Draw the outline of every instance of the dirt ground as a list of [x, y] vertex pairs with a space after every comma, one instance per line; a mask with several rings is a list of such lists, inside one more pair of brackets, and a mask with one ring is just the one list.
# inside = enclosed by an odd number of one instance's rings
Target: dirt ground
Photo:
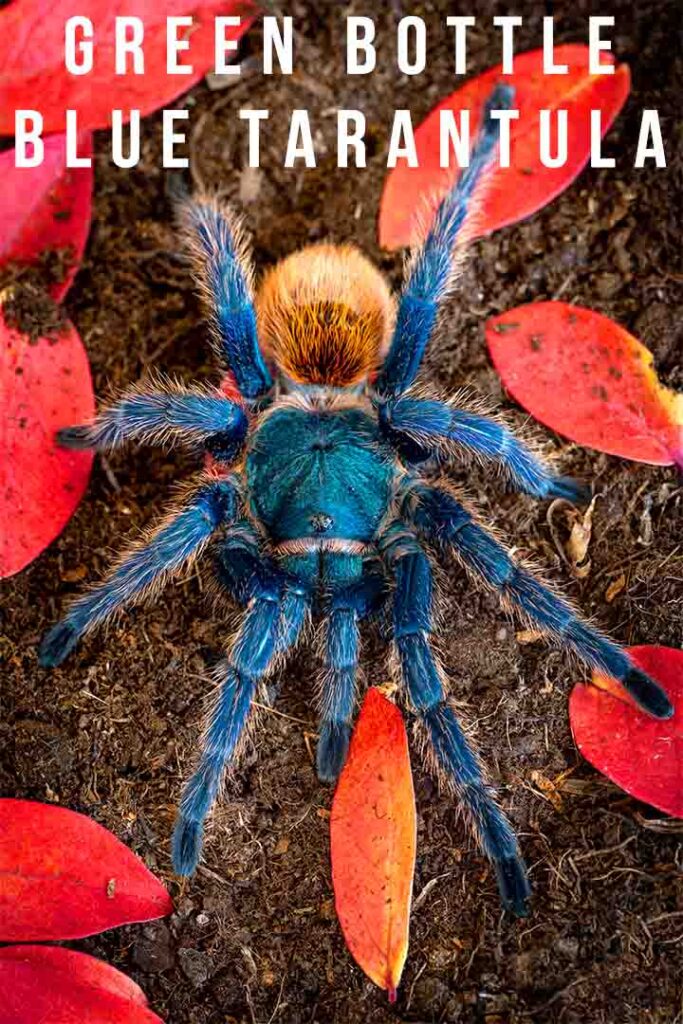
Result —
[[[312, 655], [302, 648], [274, 686], [278, 710], [263, 714], [257, 740], [231, 778], [211, 829], [204, 863], [195, 879], [181, 887], [170, 870], [168, 839], [181, 786], [194, 757], [208, 674], [227, 636], [230, 608], [213, 609], [198, 573], [167, 590], [154, 606], [133, 610], [107, 633], [93, 637], [57, 672], [38, 668], [35, 644], [72, 595], [104, 569], [111, 552], [162, 510], [174, 483], [193, 471], [194, 459], [180, 454], [141, 449], [97, 460], [86, 497], [63, 535], [31, 567], [3, 585], [1, 793], [58, 802], [91, 815], [128, 843], [171, 887], [177, 912], [165, 922], [125, 928], [75, 945], [114, 963], [142, 984], [155, 1010], [171, 1024], [438, 1021], [496, 1024], [671, 1024], [682, 1021], [683, 826], [625, 796], [578, 757], [568, 726], [567, 693], [582, 671], [544, 643], [521, 644], [493, 597], [476, 590], [449, 567], [443, 647], [455, 694], [471, 703], [471, 725], [521, 838], [534, 886], [533, 914], [521, 923], [501, 916], [494, 878], [449, 804], [415, 759], [418, 853], [410, 954], [396, 1007], [366, 980], [347, 954], [333, 910], [328, 847], [329, 791], [317, 782], [311, 756], [316, 725], [311, 703]], [[447, 391], [468, 380], [498, 398], [520, 424], [525, 418], [503, 395], [482, 341], [485, 318], [522, 302], [558, 297], [589, 306], [617, 319], [653, 349], [662, 378], [681, 388], [680, 162], [673, 157], [682, 89], [676, 1], [527, 3], [514, 8], [525, 17], [519, 48], [541, 45], [541, 14], [554, 12], [560, 41], [586, 40], [588, 13], [616, 14], [615, 51], [633, 70], [633, 92], [605, 147], [617, 160], [616, 170], [584, 172], [570, 190], [535, 217], [476, 245], [459, 294], [450, 301], [444, 329], [431, 350], [427, 374]], [[450, 4], [377, 4], [380, 63], [375, 75], [353, 80], [344, 76], [343, 16], [368, 6], [294, 2], [284, 6], [297, 23], [297, 72], [290, 80], [253, 73], [220, 92], [201, 85], [190, 93], [192, 186], [219, 187], [243, 206], [254, 234], [257, 261], [262, 268], [304, 243], [325, 238], [356, 241], [399, 284], [402, 257], [379, 252], [374, 228], [393, 110], [408, 106], [418, 119], [453, 88], [451, 35], [441, 27]], [[143, 122], [143, 160], [133, 171], [110, 167], [108, 133], [98, 136], [94, 224], [86, 258], [66, 306], [89, 351], [98, 395], [133, 381], [153, 366], [189, 380], [214, 373], [192, 284], [177, 254], [157, 115]], [[682, 644], [681, 482], [672, 468], [654, 468], [596, 454], [554, 438], [565, 471], [593, 481], [598, 492], [589, 576], [572, 582], [558, 555], [543, 504], [503, 493], [479, 471], [457, 471], [516, 550], [537, 556], [582, 606], [624, 643]], [[423, 13], [430, 29], [429, 71], [414, 81], [398, 75], [393, 54], [395, 21], [403, 13]], [[370, 142], [366, 171], [336, 168], [335, 108], [358, 107], [367, 114]], [[315, 170], [282, 169], [289, 110], [309, 109], [321, 161]], [[658, 108], [671, 161], [668, 170], [632, 169], [641, 111]], [[470, 52], [473, 72], [499, 61], [491, 17], [507, 6], [479, 1], [466, 9], [479, 17]], [[271, 109], [259, 171], [245, 170], [244, 128], [236, 113], [244, 105]], [[367, 682], [386, 681], [382, 646], [372, 633], [364, 650]], [[245, 43], [244, 56], [257, 67], [262, 37], [256, 28]], [[626, 585], [609, 604], [605, 591], [624, 573]], [[563, 777], [553, 803], [543, 785]]]

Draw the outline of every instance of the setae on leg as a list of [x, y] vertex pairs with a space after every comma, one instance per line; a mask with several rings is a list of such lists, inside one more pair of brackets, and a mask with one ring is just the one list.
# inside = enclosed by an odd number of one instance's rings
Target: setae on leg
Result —
[[280, 620], [276, 645], [277, 653], [285, 652], [296, 643], [305, 622], [310, 606], [310, 590], [302, 580], [285, 570], [261, 550], [261, 541], [249, 519], [241, 519], [227, 531], [217, 553], [215, 569], [218, 580], [236, 602], [246, 607], [252, 599], [270, 597], [274, 600], [280, 600]]
[[490, 117], [491, 110], [510, 108], [514, 92], [508, 85], [498, 84], [484, 107], [481, 126], [472, 150], [469, 166], [461, 173], [452, 189], [439, 204], [433, 223], [423, 243], [413, 254], [398, 305], [396, 324], [389, 351], [376, 383], [376, 392], [386, 398], [404, 393], [412, 384], [418, 372], [426, 346], [436, 324], [439, 306], [451, 287], [458, 270], [469, 233], [466, 221], [476, 207], [480, 186], [484, 181], [498, 146], [499, 132], [497, 121]]
[[562, 645], [568, 647], [586, 663], [605, 672], [618, 680], [645, 711], [657, 718], [669, 718], [674, 711], [662, 688], [634, 664], [625, 651], [582, 618], [573, 607], [522, 565], [515, 562], [503, 546], [445, 489], [418, 484], [403, 501], [404, 512], [425, 538], [443, 549], [451, 545], [466, 567], [491, 587], [534, 624], [557, 638]]
[[375, 560], [368, 560], [361, 568], [362, 574], [358, 580], [342, 586], [332, 592], [326, 610], [324, 650], [325, 672], [322, 680], [319, 740], [317, 748], [317, 773], [322, 782], [335, 782], [346, 761], [354, 712], [359, 649], [359, 622], [378, 607], [383, 597], [385, 580]]
[[495, 462], [502, 468], [516, 489], [541, 499], [558, 498], [579, 502], [589, 499], [589, 491], [580, 483], [567, 477], [559, 476], [504, 424], [493, 417], [454, 407], [439, 400], [402, 397], [379, 406], [380, 420], [390, 440], [400, 451], [405, 440], [416, 447], [423, 457], [460, 448], [482, 459]]
[[493, 790], [486, 782], [480, 762], [469, 744], [459, 723], [454, 707], [445, 694], [439, 666], [428, 639], [432, 629], [432, 583], [430, 562], [411, 531], [400, 524], [393, 524], [382, 538], [382, 549], [395, 583], [393, 614], [393, 629], [401, 675], [413, 706], [427, 732], [438, 766], [452, 785], [484, 852], [494, 867], [503, 906], [518, 916], [526, 916], [530, 891], [524, 864], [513, 828], [496, 801]]
[[123, 556], [106, 577], [73, 603], [64, 617], [45, 636], [40, 646], [39, 658], [42, 665], [50, 668], [59, 665], [68, 655], [82, 636], [132, 602], [141, 599], [156, 587], [163, 585], [171, 574], [199, 555], [219, 525], [234, 518], [239, 500], [238, 491], [232, 479], [210, 481], [197, 489], [189, 501], [177, 512], [170, 514], [144, 539]]
[[204, 823], [218, 792], [225, 766], [233, 754], [243, 731], [258, 684], [272, 666], [274, 659], [281, 650], [284, 635], [292, 644], [299, 633], [289, 625], [283, 627], [282, 618], [284, 607], [294, 608], [283, 595], [273, 595], [267, 587], [260, 592], [255, 593], [246, 612], [238, 635], [227, 657], [217, 668], [216, 677], [219, 687], [217, 698], [206, 727], [198, 766], [186, 785], [182, 796], [172, 841], [172, 856], [174, 869], [178, 874], [188, 875], [194, 872], [201, 856]]
[[359, 643], [358, 610], [346, 603], [331, 608], [326, 624], [325, 649], [325, 672], [322, 682], [322, 705], [320, 715], [320, 729], [317, 750], [317, 773], [320, 780], [326, 782], [335, 782], [346, 760], [351, 732], [354, 706]]
[[252, 287], [253, 270], [243, 230], [235, 214], [211, 197], [181, 204], [179, 215], [188, 252], [195, 269], [200, 292], [208, 313], [216, 350], [232, 371], [240, 391], [246, 398], [253, 399], [267, 392], [272, 385], [272, 379], [259, 347]]
[[205, 442], [216, 436], [242, 443], [247, 433], [247, 417], [241, 406], [225, 397], [216, 389], [183, 387], [172, 382], [164, 381], [148, 388], [142, 385], [136, 385], [124, 392], [118, 400], [101, 411], [91, 423], [61, 429], [56, 436], [61, 447], [80, 449], [90, 448], [103, 449], [118, 448], [131, 439], [150, 444], [163, 444], [179, 439], [190, 443]]

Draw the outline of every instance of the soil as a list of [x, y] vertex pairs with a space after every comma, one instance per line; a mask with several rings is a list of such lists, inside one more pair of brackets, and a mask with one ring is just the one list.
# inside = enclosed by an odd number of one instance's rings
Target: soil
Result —
[[[209, 603], [202, 575], [194, 574], [84, 644], [58, 672], [39, 669], [35, 652], [39, 637], [84, 583], [102, 571], [112, 552], [163, 510], [173, 485], [194, 471], [194, 456], [134, 449], [97, 460], [88, 493], [66, 531], [32, 566], [4, 585], [1, 792], [57, 802], [90, 815], [119, 835], [168, 883], [177, 909], [168, 921], [124, 928], [73, 945], [114, 962], [143, 986], [155, 1011], [172, 1024], [439, 1021], [497, 1024], [671, 1024], [682, 1021], [683, 826], [622, 794], [579, 757], [569, 731], [566, 694], [584, 672], [550, 647], [517, 634], [493, 597], [472, 587], [453, 566], [448, 567], [442, 647], [455, 694], [471, 707], [471, 726], [520, 835], [534, 885], [533, 916], [522, 922], [501, 915], [494, 879], [446, 798], [414, 757], [419, 835], [410, 953], [396, 1006], [362, 976], [345, 949], [333, 909], [328, 846], [330, 791], [317, 782], [312, 761], [316, 723], [311, 701], [314, 656], [303, 647], [274, 686], [277, 708], [262, 715], [256, 738], [232, 775], [210, 831], [204, 863], [195, 879], [180, 886], [169, 866], [168, 839], [182, 782], [192, 764], [210, 671], [228, 635], [232, 610]], [[586, 40], [588, 14], [615, 14], [615, 53], [632, 66], [633, 93], [605, 143], [615, 170], [586, 170], [568, 191], [533, 218], [478, 243], [430, 354], [426, 374], [447, 392], [468, 380], [501, 402], [518, 424], [526, 419], [507, 399], [486, 355], [484, 319], [522, 302], [558, 297], [594, 308], [618, 320], [652, 348], [662, 379], [681, 387], [680, 162], [673, 153], [681, 90], [677, 0], [552, 4], [560, 41]], [[366, 5], [295, 1], [286, 6], [297, 27], [297, 71], [291, 79], [252, 74], [218, 92], [202, 84], [191, 92], [191, 187], [217, 187], [244, 207], [262, 269], [306, 242], [327, 238], [356, 241], [399, 285], [402, 256], [378, 251], [375, 224], [393, 110], [409, 106], [417, 120], [453, 88], [451, 34], [442, 27], [451, 4], [378, 5], [379, 66], [370, 78], [346, 79], [343, 56], [343, 14], [368, 13]], [[98, 135], [94, 221], [86, 258], [65, 305], [89, 352], [98, 394], [126, 385], [154, 367], [190, 380], [215, 374], [192, 284], [177, 251], [170, 198], [175, 177], [161, 169], [161, 115], [145, 119], [142, 162], [132, 171], [110, 166], [108, 133]], [[479, 470], [455, 471], [517, 552], [536, 555], [584, 608], [624, 643], [682, 644], [681, 485], [675, 472], [596, 454], [548, 437], [566, 472], [592, 480], [598, 493], [587, 578], [572, 581], [556, 549], [544, 505], [507, 494]], [[394, 55], [395, 21], [403, 12], [424, 14], [430, 33], [428, 72], [413, 80], [397, 74]], [[337, 169], [335, 108], [357, 107], [366, 111], [370, 143], [367, 170]], [[321, 160], [316, 170], [282, 168], [289, 110], [309, 109]], [[641, 109], [658, 108], [670, 156], [667, 170], [633, 169]], [[467, 8], [479, 18], [469, 46], [472, 72], [499, 61], [499, 43], [490, 19], [507, 6], [483, 0]], [[271, 109], [258, 171], [245, 169], [245, 130], [236, 113], [245, 105]], [[546, 5], [520, 0], [519, 48], [539, 46]], [[366, 682], [386, 681], [384, 651], [372, 634], [365, 648]], [[257, 67], [262, 35], [257, 27], [245, 41], [242, 55]]]

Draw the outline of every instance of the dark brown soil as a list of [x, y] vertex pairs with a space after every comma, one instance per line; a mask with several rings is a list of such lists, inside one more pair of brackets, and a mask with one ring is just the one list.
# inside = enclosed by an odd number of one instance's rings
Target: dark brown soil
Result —
[[43, 337], [53, 342], [69, 328], [69, 321], [62, 306], [58, 305], [45, 290], [46, 282], [40, 279], [38, 284], [33, 283], [27, 278], [20, 277], [18, 281], [7, 285], [5, 290], [0, 292], [0, 299], [2, 306], [4, 320], [8, 327], [27, 335], [30, 344], [35, 344]]
[[[141, 982], [156, 1011], [172, 1024], [375, 1021], [600, 1024], [672, 1024], [682, 1017], [683, 890], [680, 881], [683, 827], [622, 794], [577, 756], [567, 722], [567, 693], [582, 671], [544, 643], [521, 643], [493, 597], [471, 588], [459, 572], [449, 568], [443, 648], [455, 693], [471, 704], [472, 727], [520, 834], [534, 883], [533, 915], [521, 923], [501, 916], [494, 880], [455, 812], [415, 760], [419, 843], [410, 954], [396, 1008], [360, 974], [346, 951], [333, 910], [328, 847], [330, 792], [317, 783], [312, 763], [314, 660], [302, 649], [280, 681], [277, 710], [263, 714], [256, 745], [249, 748], [216, 814], [203, 867], [194, 881], [181, 887], [170, 872], [168, 840], [180, 788], [194, 757], [209, 671], [228, 635], [227, 613], [214, 614], [197, 574], [80, 647], [63, 669], [50, 673], [38, 668], [35, 644], [84, 580], [95, 578], [117, 548], [162, 510], [173, 484], [193, 471], [192, 457], [141, 449], [97, 461], [88, 493], [66, 532], [32, 566], [4, 586], [1, 792], [52, 801], [87, 813], [114, 831], [169, 882], [177, 912], [164, 923], [125, 928], [75, 945], [113, 962]], [[675, 131], [681, 88], [677, 1], [522, 3], [519, 48], [541, 45], [540, 16], [554, 10], [560, 40], [586, 40], [588, 13], [616, 14], [615, 51], [633, 70], [633, 94], [608, 139], [616, 170], [584, 172], [570, 190], [532, 219], [477, 244], [427, 369], [444, 390], [470, 379], [525, 420], [504, 397], [482, 341], [485, 318], [522, 302], [559, 296], [611, 315], [650, 345], [664, 380], [681, 387], [680, 194]], [[453, 88], [451, 35], [441, 27], [451, 4], [379, 4], [380, 69], [370, 78], [345, 78], [341, 18], [368, 6], [294, 2], [286, 6], [298, 24], [298, 70], [291, 80], [254, 74], [220, 92], [201, 86], [191, 92], [193, 185], [218, 186], [245, 207], [261, 268], [313, 239], [355, 240], [399, 283], [402, 257], [379, 252], [374, 229], [393, 109], [409, 106], [418, 118]], [[88, 349], [99, 395], [129, 383], [154, 366], [191, 380], [214, 372], [197, 303], [174, 240], [168, 177], [161, 169], [160, 115], [144, 122], [143, 161], [131, 172], [110, 167], [106, 132], [98, 140], [94, 224], [85, 262], [65, 305]], [[572, 582], [555, 548], [543, 505], [504, 494], [478, 470], [459, 473], [516, 550], [538, 556], [580, 604], [625, 643], [682, 644], [681, 486], [675, 472], [590, 453], [555, 437], [564, 470], [593, 481], [598, 492], [588, 578]], [[396, 74], [392, 26], [407, 9], [427, 16], [431, 35], [429, 72], [413, 81]], [[357, 107], [367, 112], [371, 153], [367, 171], [336, 169], [335, 108]], [[282, 168], [289, 110], [308, 107], [323, 156], [316, 170]], [[668, 170], [632, 169], [641, 111], [658, 108], [670, 157]], [[497, 62], [499, 49], [489, 20], [508, 6], [483, 0], [466, 8], [480, 18], [470, 46], [473, 71]], [[236, 112], [245, 105], [270, 109], [259, 172], [244, 170], [244, 128]], [[385, 681], [383, 650], [373, 636], [366, 646], [367, 681]], [[624, 573], [625, 585], [609, 603], [605, 592]], [[247, 40], [246, 53], [259, 54], [259, 30]]]

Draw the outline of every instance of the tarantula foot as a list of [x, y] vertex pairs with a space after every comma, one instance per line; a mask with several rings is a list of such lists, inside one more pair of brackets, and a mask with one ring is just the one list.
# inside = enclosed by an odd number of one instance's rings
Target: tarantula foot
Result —
[[517, 917], [527, 917], [529, 912], [527, 904], [531, 894], [531, 888], [527, 878], [526, 867], [522, 857], [518, 855], [494, 861], [501, 902], [505, 910], [513, 914]]
[[674, 708], [667, 695], [660, 685], [638, 668], [632, 668], [622, 682], [624, 686], [638, 704], [648, 713], [658, 719], [670, 719], [674, 712]]
[[78, 425], [59, 429], [56, 434], [56, 441], [59, 446], [66, 449], [79, 450], [89, 449], [93, 447], [93, 443], [91, 437], [89, 427], [82, 425]]
[[79, 631], [67, 621], [63, 621], [56, 624], [43, 638], [40, 645], [38, 654], [39, 662], [44, 668], [55, 668], [63, 662], [77, 644], [79, 637]]
[[317, 750], [317, 775], [322, 782], [335, 783], [347, 758], [351, 728], [347, 723], [327, 721], [322, 725]]
[[194, 873], [200, 860], [203, 840], [201, 823], [179, 816], [176, 823], [172, 839], [172, 862], [174, 870], [178, 875], [189, 876]]
[[547, 497], [555, 499], [564, 499], [574, 504], [581, 505], [590, 503], [592, 496], [592, 490], [591, 486], [580, 481], [569, 477], [555, 477], [549, 488]]

